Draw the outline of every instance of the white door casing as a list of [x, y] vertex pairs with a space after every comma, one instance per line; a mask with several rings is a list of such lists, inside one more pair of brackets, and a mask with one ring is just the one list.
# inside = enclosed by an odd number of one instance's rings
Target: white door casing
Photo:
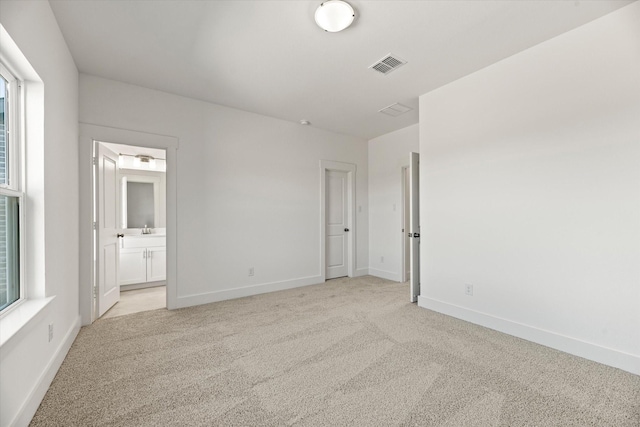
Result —
[[92, 227], [97, 215], [95, 202], [97, 171], [94, 173], [93, 159], [96, 154], [96, 140], [135, 146], [162, 149], [166, 150], [166, 254], [167, 309], [175, 309], [181, 307], [178, 295], [177, 272], [177, 190], [178, 186], [177, 165], [179, 142], [178, 137], [161, 135], [84, 123], [79, 123], [80, 203], [80, 283], [80, 313], [82, 325], [89, 325], [98, 318], [98, 308], [93, 299], [94, 290], [97, 286], [97, 230]]
[[409, 234], [411, 238], [410, 251], [411, 278], [410, 285], [410, 302], [416, 302], [420, 293], [420, 235], [419, 212], [419, 154], [411, 151], [410, 156], [409, 176], [410, 198], [410, 227]]
[[98, 290], [97, 295], [98, 317], [102, 316], [106, 311], [119, 301], [120, 295], [118, 271], [119, 264], [118, 225], [118, 184], [117, 175], [118, 155], [101, 144], [97, 142], [97, 195], [96, 199], [97, 223], [96, 243], [97, 247], [97, 278]]
[[348, 208], [348, 176], [346, 172], [330, 170], [326, 174], [326, 279], [348, 276], [348, 234], [350, 231], [349, 227]]

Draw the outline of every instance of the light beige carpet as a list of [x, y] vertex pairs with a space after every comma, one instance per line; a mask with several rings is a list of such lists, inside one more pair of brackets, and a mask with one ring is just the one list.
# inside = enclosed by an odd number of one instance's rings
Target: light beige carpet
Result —
[[159, 310], [102, 320], [82, 329], [33, 420], [32, 426], [278, 426], [287, 425], [312, 426], [640, 426], [640, 377], [423, 309], [407, 302], [408, 286], [370, 277], [354, 279], [340, 279], [313, 286], [174, 311]]

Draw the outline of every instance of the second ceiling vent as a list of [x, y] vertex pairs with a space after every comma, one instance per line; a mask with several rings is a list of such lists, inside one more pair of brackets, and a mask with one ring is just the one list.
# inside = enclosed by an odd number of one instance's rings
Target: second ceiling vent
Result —
[[392, 54], [388, 54], [380, 60], [369, 67], [369, 68], [381, 73], [385, 75], [407, 63], [406, 61]]
[[390, 105], [378, 111], [381, 113], [394, 117], [396, 117], [413, 110], [412, 108], [405, 105], [399, 103], [395, 103], [395, 104]]

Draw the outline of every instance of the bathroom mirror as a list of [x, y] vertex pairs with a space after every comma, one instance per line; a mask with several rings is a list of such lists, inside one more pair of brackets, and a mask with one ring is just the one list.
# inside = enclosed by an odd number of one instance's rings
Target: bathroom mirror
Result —
[[141, 229], [145, 227], [152, 228], [164, 227], [161, 209], [160, 190], [161, 179], [159, 177], [127, 174], [121, 179], [121, 223], [123, 229]]
[[154, 192], [153, 183], [135, 182], [127, 182], [127, 222], [128, 228], [141, 228], [145, 227], [154, 228], [155, 215], [154, 214]]

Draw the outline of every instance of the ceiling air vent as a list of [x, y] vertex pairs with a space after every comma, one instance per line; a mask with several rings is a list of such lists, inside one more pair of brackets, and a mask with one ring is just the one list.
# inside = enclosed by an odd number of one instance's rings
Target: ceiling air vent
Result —
[[370, 66], [369, 68], [381, 73], [385, 75], [407, 63], [403, 60], [391, 54], [388, 54], [382, 59]]
[[378, 111], [381, 113], [386, 114], [390, 116], [395, 117], [399, 116], [407, 112], [412, 110], [413, 109], [409, 107], [399, 103], [395, 103], [395, 104], [390, 105]]

